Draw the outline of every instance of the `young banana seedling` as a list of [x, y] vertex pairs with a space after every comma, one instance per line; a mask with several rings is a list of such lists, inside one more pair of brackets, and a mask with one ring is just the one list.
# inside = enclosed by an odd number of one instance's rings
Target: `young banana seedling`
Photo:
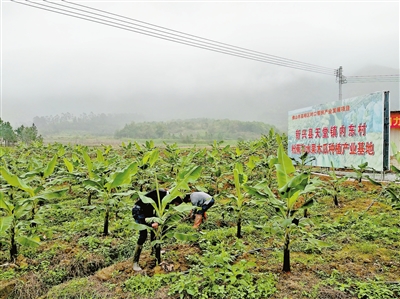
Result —
[[272, 220], [274, 226], [281, 230], [284, 239], [283, 252], [283, 272], [290, 272], [290, 243], [291, 231], [311, 224], [311, 220], [302, 216], [299, 211], [311, 206], [314, 202], [312, 197], [306, 201], [302, 201], [304, 195], [315, 191], [314, 185], [310, 183], [310, 177], [308, 172], [297, 172], [291, 160], [285, 152], [282, 144], [280, 141], [277, 154], [279, 159], [275, 165], [277, 178], [277, 189], [272, 192], [267, 181], [263, 181], [253, 186], [244, 185], [245, 190], [260, 201], [266, 203], [272, 207], [275, 214]]

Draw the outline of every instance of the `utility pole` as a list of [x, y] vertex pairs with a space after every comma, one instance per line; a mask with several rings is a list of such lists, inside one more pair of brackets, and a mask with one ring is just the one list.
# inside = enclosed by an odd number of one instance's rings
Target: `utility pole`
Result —
[[347, 77], [343, 76], [343, 70], [342, 66], [340, 66], [336, 73], [336, 81], [338, 82], [339, 86], [339, 101], [342, 101], [342, 84], [343, 84], [347, 83], [346, 78]]

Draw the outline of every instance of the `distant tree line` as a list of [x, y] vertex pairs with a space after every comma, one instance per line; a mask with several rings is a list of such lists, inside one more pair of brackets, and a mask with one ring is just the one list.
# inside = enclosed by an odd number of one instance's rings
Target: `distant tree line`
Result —
[[38, 130], [34, 123], [31, 127], [27, 127], [22, 125], [16, 129], [13, 129], [10, 123], [3, 121], [0, 117], [0, 145], [10, 146], [18, 142], [29, 143], [36, 141], [42, 142], [43, 140], [42, 136], [38, 134]]
[[71, 135], [81, 135], [102, 136], [120, 138], [143, 139], [152, 139], [175, 140], [180, 142], [189, 143], [198, 140], [252, 140], [260, 138], [260, 136], [269, 132], [271, 128], [278, 132], [279, 130], [274, 126], [262, 122], [250, 121], [241, 121], [224, 119], [220, 120], [201, 118], [195, 119], [164, 121], [144, 121], [142, 116], [134, 114], [95, 114], [93, 113], [76, 116], [70, 113], [62, 113], [61, 115], [34, 117], [33, 122], [36, 126], [38, 131], [44, 136], [51, 136], [68, 134]]
[[247, 122], [225, 119], [221, 120], [205, 119], [190, 119], [188, 120], [178, 120], [162, 122], [135, 122], [125, 125], [125, 127], [115, 133], [115, 137], [119, 138], [123, 137], [127, 138], [142, 139], [158, 139], [179, 140], [185, 142], [190, 142], [194, 140], [250, 140], [259, 138], [263, 134], [267, 134], [271, 128], [278, 131], [274, 126], [261, 122]]
[[78, 116], [76, 116], [70, 113], [62, 113], [61, 115], [47, 116], [35, 116], [33, 120], [42, 135], [55, 135], [67, 133], [68, 134], [87, 134], [97, 136], [113, 136], [116, 131], [122, 128], [125, 124], [130, 122], [133, 120], [143, 120], [141, 117], [135, 114], [103, 114], [105, 113], [97, 114], [92, 112], [88, 114], [84, 113]]

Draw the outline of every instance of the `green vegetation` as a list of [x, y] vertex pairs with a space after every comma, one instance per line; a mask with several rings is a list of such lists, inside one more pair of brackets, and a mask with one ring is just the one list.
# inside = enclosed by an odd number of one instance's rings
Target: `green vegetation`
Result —
[[[360, 298], [400, 298], [400, 246], [398, 201], [400, 190], [397, 183], [376, 182], [372, 180], [353, 181], [339, 178], [333, 167], [323, 176], [316, 175], [307, 164], [307, 156], [298, 164], [286, 155], [286, 139], [272, 130], [253, 141], [238, 141], [235, 146], [213, 141], [206, 146], [179, 147], [176, 143], [157, 145], [154, 141], [122, 143], [119, 147], [104, 145], [95, 147], [67, 144], [19, 143], [12, 147], [2, 147], [0, 151], [0, 298], [20, 299], [47, 298], [222, 298]], [[155, 229], [156, 241], [144, 243], [141, 262], [142, 272], [132, 271], [132, 256], [140, 227], [132, 218], [131, 209], [138, 196], [154, 206], [159, 227]], [[216, 204], [207, 212], [208, 218], [196, 232], [185, 217], [193, 207], [187, 204], [166, 208], [174, 197], [183, 195], [190, 190], [203, 190], [213, 195]], [[143, 196], [145, 192], [156, 188], [169, 188], [170, 194], [161, 205]], [[331, 199], [340, 194], [340, 205]], [[157, 249], [155, 258], [150, 252], [154, 245]]]
[[33, 121], [41, 134], [50, 140], [57, 141], [56, 138], [68, 138], [73, 142], [77, 142], [77, 140], [84, 140], [90, 137], [99, 140], [103, 137], [134, 140], [158, 140], [190, 144], [202, 142], [209, 143], [215, 140], [235, 140], [254, 140], [260, 138], [261, 135], [268, 133], [271, 128], [277, 130], [274, 126], [262, 122], [229, 120], [228, 119], [218, 120], [202, 118], [194, 119], [163, 121], [145, 121], [140, 117], [134, 114], [96, 114], [92, 113], [75, 116], [69, 113], [64, 113], [60, 115], [40, 117], [35, 117]]
[[138, 123], [134, 122], [126, 125], [123, 129], [119, 130], [115, 133], [115, 137], [120, 138], [126, 138], [139, 139], [143, 138], [152, 139], [164, 139], [180, 141], [186, 143], [190, 143], [199, 140], [206, 140], [210, 141], [217, 140], [244, 140], [257, 139], [263, 134], [267, 134], [270, 129], [275, 127], [261, 122], [246, 122], [230, 120], [194, 119], [188, 120], [179, 120], [163, 122], [144, 122]]
[[38, 134], [38, 130], [34, 123], [31, 127], [26, 127], [23, 125], [14, 130], [9, 122], [4, 122], [0, 117], [0, 145], [4, 144], [5, 146], [9, 146], [15, 144], [16, 142], [31, 143], [36, 141], [40, 142], [43, 140], [42, 136]]

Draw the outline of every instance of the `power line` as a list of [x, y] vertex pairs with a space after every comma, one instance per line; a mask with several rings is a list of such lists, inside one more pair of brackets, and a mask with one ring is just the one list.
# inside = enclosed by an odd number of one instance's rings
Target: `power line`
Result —
[[[64, 0], [60, 0], [67, 3], [97, 11], [115, 16], [126, 19], [143, 24], [145, 24], [153, 27], [160, 28], [169, 32], [168, 34], [175, 33], [177, 33], [182, 36], [186, 36], [190, 37], [189, 39], [193, 38], [197, 40], [210, 42], [213, 44], [226, 46], [230, 48], [239, 49], [248, 52], [260, 54], [264, 56], [282, 61], [289, 62], [296, 64], [307, 66], [311, 66], [319, 69], [325, 71], [332, 71], [333, 69], [325, 67], [315, 65], [301, 62], [280, 57], [256, 51], [250, 50], [245, 48], [239, 47], [224, 43], [200, 37], [195, 35], [189, 34], [179, 31], [174, 30], [164, 27], [145, 22], [139, 20], [126, 17], [112, 13], [106, 11], [93, 8], [83, 5], [71, 2]], [[135, 25], [149, 29], [154, 30], [154, 29], [143, 25], [135, 24]]]
[[360, 76], [348, 76], [344, 77], [344, 83], [361, 83], [380, 82], [399, 82], [399, 74], [396, 74], [392, 75], [380, 75]]
[[[203, 38], [144, 22], [92, 8], [83, 5], [72, 3], [62, 0], [63, 2], [76, 5], [122, 18], [132, 20], [142, 24], [136, 24], [131, 21], [122, 20], [102, 14], [94, 13], [84, 9], [80, 9], [44, 0], [43, 2], [67, 8], [69, 9], [60, 8], [27, 0], [24, 3], [13, 0], [9, 0], [13, 2], [52, 12], [77, 18], [109, 26], [145, 35], [199, 48], [229, 55], [276, 65], [328, 75], [337, 75], [337, 70], [301, 62], [259, 52]], [[148, 25], [155, 27], [151, 29]], [[156, 28], [163, 28], [161, 30]]]

